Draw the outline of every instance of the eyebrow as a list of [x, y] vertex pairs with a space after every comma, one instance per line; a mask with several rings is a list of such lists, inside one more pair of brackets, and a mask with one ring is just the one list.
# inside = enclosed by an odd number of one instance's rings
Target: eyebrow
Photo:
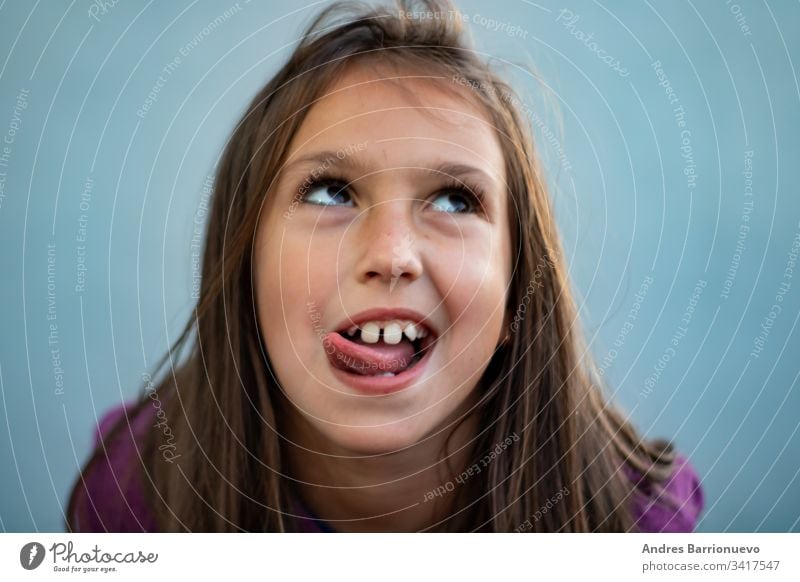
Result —
[[[354, 155], [347, 155], [340, 157], [344, 149], [336, 151], [328, 150], [313, 153], [297, 158], [284, 166], [284, 171], [292, 171], [297, 167], [309, 164], [314, 164], [328, 168], [343, 168], [353, 171], [359, 171], [365, 173], [371, 173], [374, 169], [367, 164], [361, 159]], [[490, 174], [479, 168], [468, 164], [449, 162], [441, 162], [428, 167], [402, 167], [401, 169], [419, 172], [428, 175], [441, 175], [449, 177], [459, 177], [474, 176], [485, 182], [487, 186], [495, 186], [496, 182]]]

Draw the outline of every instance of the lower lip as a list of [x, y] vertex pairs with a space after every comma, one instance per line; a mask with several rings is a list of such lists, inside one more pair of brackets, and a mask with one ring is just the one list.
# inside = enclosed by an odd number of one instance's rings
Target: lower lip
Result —
[[344, 371], [329, 364], [337, 378], [349, 386], [362, 393], [370, 395], [384, 395], [398, 392], [411, 386], [421, 375], [437, 343], [433, 343], [425, 352], [424, 356], [410, 369], [394, 376], [363, 375]]

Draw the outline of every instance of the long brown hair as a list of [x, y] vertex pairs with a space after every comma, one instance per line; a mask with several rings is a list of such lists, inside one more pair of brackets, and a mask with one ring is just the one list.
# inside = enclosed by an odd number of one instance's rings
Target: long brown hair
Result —
[[[252, 249], [260, 212], [268, 199], [290, 143], [312, 105], [347, 66], [374, 62], [398, 64], [442, 78], [439, 84], [461, 95], [467, 93], [482, 104], [497, 132], [505, 154], [514, 271], [508, 295], [509, 337], [497, 350], [478, 387], [480, 403], [469, 413], [478, 415], [480, 429], [473, 442], [476, 453], [488, 452], [514, 434], [519, 440], [458, 490], [457, 512], [431, 530], [512, 532], [526, 522], [528, 531], [629, 531], [634, 525], [630, 507], [634, 485], [626, 470], [634, 470], [655, 487], [671, 472], [674, 454], [668, 443], [647, 444], [603, 396], [601, 380], [584, 345], [551, 206], [528, 123], [513, 90], [463, 40], [462, 21], [450, 1], [429, 0], [422, 2], [399, 1], [393, 9], [346, 3], [331, 4], [311, 23], [288, 61], [252, 101], [229, 140], [216, 175], [205, 243], [200, 294], [193, 318], [157, 369], [163, 372], [174, 355], [187, 350], [188, 356], [139, 402], [132, 415], [151, 405], [155, 393], [166, 411], [180, 459], [164, 463], [158, 450], [164, 436], [156, 430], [146, 431], [139, 481], [145, 484], [146, 499], [161, 531], [285, 531], [294, 529], [281, 433], [281, 394], [258, 333], [252, 278]], [[70, 499], [67, 526], [72, 531], [83, 488], [79, 479]], [[102, 443], [85, 467], [81, 479], [103, 455]], [[127, 423], [123, 417], [105, 438], [111, 442]]]

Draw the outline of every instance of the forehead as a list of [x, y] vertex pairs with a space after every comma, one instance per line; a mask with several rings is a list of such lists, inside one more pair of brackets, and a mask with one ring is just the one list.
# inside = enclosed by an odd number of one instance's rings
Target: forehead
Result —
[[452, 82], [449, 78], [431, 73], [356, 65], [349, 67], [312, 107], [292, 141], [288, 161], [312, 151], [351, 151], [354, 144], [365, 144], [354, 155], [389, 167], [429, 167], [431, 158], [480, 167], [501, 184], [505, 182], [503, 152], [491, 119], [469, 88]]

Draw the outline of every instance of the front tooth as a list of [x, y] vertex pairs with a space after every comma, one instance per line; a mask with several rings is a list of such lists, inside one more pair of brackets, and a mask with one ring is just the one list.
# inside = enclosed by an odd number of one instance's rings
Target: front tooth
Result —
[[417, 327], [414, 323], [410, 323], [405, 327], [404, 332], [408, 339], [412, 342], [416, 340], [419, 334], [419, 331]]
[[387, 325], [383, 330], [383, 336], [384, 342], [391, 345], [397, 344], [402, 340], [403, 331], [399, 323], [393, 322]]
[[366, 343], [374, 344], [378, 342], [380, 335], [380, 328], [378, 324], [371, 322], [367, 322], [361, 329], [361, 339]]

